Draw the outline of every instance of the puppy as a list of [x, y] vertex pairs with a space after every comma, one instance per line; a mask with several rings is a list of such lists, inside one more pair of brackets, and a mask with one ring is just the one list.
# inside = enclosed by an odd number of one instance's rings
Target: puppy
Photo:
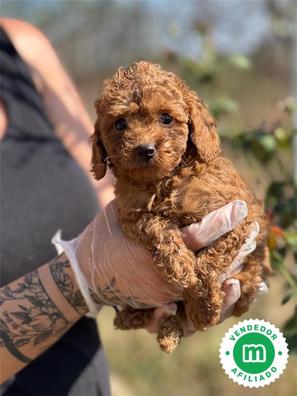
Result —
[[[224, 296], [220, 280], [228, 271], [250, 231], [251, 224], [256, 221], [260, 228], [255, 251], [245, 260], [243, 269], [236, 277], [241, 283], [241, 296], [232, 313], [238, 317], [247, 310], [251, 301], [256, 297], [259, 285], [269, 272], [266, 244], [267, 226], [262, 205], [237, 173], [230, 161], [222, 156], [215, 123], [206, 106], [194, 92], [189, 90], [183, 81], [174, 74], [163, 70], [156, 64], [140, 61], [127, 68], [119, 68], [112, 80], [105, 81], [103, 95], [94, 103], [98, 115], [92, 140], [93, 153], [92, 160], [92, 171], [97, 181], [104, 176], [108, 164], [117, 179], [115, 189], [119, 220], [125, 236], [143, 243], [152, 253], [154, 262], [162, 275], [170, 282], [175, 282], [183, 288], [183, 303], [179, 303], [176, 316], [168, 316], [161, 320], [158, 340], [162, 349], [170, 353], [179, 342], [183, 334], [183, 323], [189, 317], [197, 330], [217, 324], [220, 318]], [[242, 223], [207, 247], [195, 253], [187, 248], [182, 239], [180, 228], [200, 220], [210, 212], [236, 199], [244, 200], [248, 207], [248, 216]], [[117, 314], [115, 325], [120, 329], [141, 328], [149, 321], [152, 310], [138, 310], [127, 307]]]

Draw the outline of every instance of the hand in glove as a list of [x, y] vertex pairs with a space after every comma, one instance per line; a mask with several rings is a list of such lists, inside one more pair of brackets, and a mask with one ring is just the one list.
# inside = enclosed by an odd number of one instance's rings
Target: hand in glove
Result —
[[[54, 237], [53, 242], [64, 250], [72, 266], [79, 286], [91, 313], [94, 317], [103, 305], [123, 306], [127, 304], [135, 308], [157, 308], [151, 325], [147, 329], [151, 332], [156, 330], [156, 322], [163, 314], [175, 311], [176, 305], [172, 302], [182, 300], [182, 289], [175, 284], [167, 282], [160, 274], [153, 262], [149, 251], [136, 242], [127, 239], [122, 232], [117, 220], [115, 201], [113, 201], [99, 214], [95, 218], [77, 238], [67, 242], [60, 239], [59, 235]], [[224, 234], [230, 231], [247, 216], [247, 208], [245, 202], [236, 200], [209, 214], [199, 223], [194, 223], [182, 229], [183, 239], [186, 245], [194, 251], [206, 246]], [[240, 272], [245, 257], [255, 249], [255, 239], [259, 230], [255, 223], [250, 236], [243, 246], [230, 271], [222, 281], [222, 287], [226, 294], [222, 320], [232, 313], [232, 308], [240, 296], [240, 286], [238, 281], [230, 278], [232, 274]], [[188, 334], [193, 331], [189, 322]]]

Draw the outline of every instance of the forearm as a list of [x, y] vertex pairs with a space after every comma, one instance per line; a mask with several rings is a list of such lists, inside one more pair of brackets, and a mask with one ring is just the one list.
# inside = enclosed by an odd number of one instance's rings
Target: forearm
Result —
[[76, 283], [73, 272], [66, 256], [62, 254], [43, 266], [0, 289], [0, 297], [1, 317], [0, 321], [1, 383], [9, 378], [28, 364], [57, 341], [75, 322], [87, 312], [87, 307]]

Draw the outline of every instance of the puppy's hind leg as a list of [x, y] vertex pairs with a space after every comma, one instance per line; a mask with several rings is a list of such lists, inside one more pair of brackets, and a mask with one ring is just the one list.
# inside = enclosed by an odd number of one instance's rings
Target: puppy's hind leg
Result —
[[[167, 353], [171, 353], [176, 347], [180, 342], [183, 333], [182, 328], [182, 318], [177, 312], [177, 315], [164, 315], [159, 321], [159, 329], [157, 339], [161, 349], [162, 350]], [[127, 306], [122, 310], [117, 312], [117, 314], [114, 320], [114, 324], [117, 329], [125, 330], [138, 329], [146, 328], [150, 323], [153, 317], [154, 309], [135, 309], [131, 307]]]
[[184, 318], [182, 314], [178, 311], [175, 315], [166, 315], [161, 318], [159, 322], [159, 330], [157, 340], [159, 343], [161, 350], [167, 353], [172, 353], [180, 342], [183, 335], [183, 322]]
[[217, 278], [207, 276], [205, 277], [198, 274], [199, 280], [196, 286], [185, 289], [183, 294], [185, 307], [189, 318], [197, 330], [204, 330], [208, 327], [217, 324], [220, 319], [224, 296], [219, 282]]
[[210, 326], [217, 324], [220, 318], [224, 299], [224, 294], [221, 287], [220, 276], [229, 271], [233, 261], [237, 255], [242, 244], [249, 232], [249, 227], [244, 222], [226, 235], [220, 238], [208, 247], [202, 250], [197, 256], [196, 275], [198, 279], [198, 283], [193, 287], [184, 289], [184, 301], [188, 315], [197, 329], [202, 330]]
[[144, 328], [149, 325], [150, 321], [152, 320], [154, 309], [135, 309], [129, 306], [127, 306], [120, 311], [118, 310], [113, 322], [115, 327], [118, 329], [124, 330], [139, 329]]

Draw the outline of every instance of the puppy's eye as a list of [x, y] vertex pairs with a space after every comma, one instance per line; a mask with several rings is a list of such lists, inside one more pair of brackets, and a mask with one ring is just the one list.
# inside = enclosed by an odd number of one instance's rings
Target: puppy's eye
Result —
[[173, 119], [173, 118], [170, 114], [166, 113], [162, 113], [160, 117], [161, 124], [162, 123], [166, 125], [168, 125], [172, 123]]
[[115, 127], [118, 131], [122, 131], [126, 129], [127, 127], [127, 123], [125, 119], [121, 118], [117, 120], [114, 125]]

